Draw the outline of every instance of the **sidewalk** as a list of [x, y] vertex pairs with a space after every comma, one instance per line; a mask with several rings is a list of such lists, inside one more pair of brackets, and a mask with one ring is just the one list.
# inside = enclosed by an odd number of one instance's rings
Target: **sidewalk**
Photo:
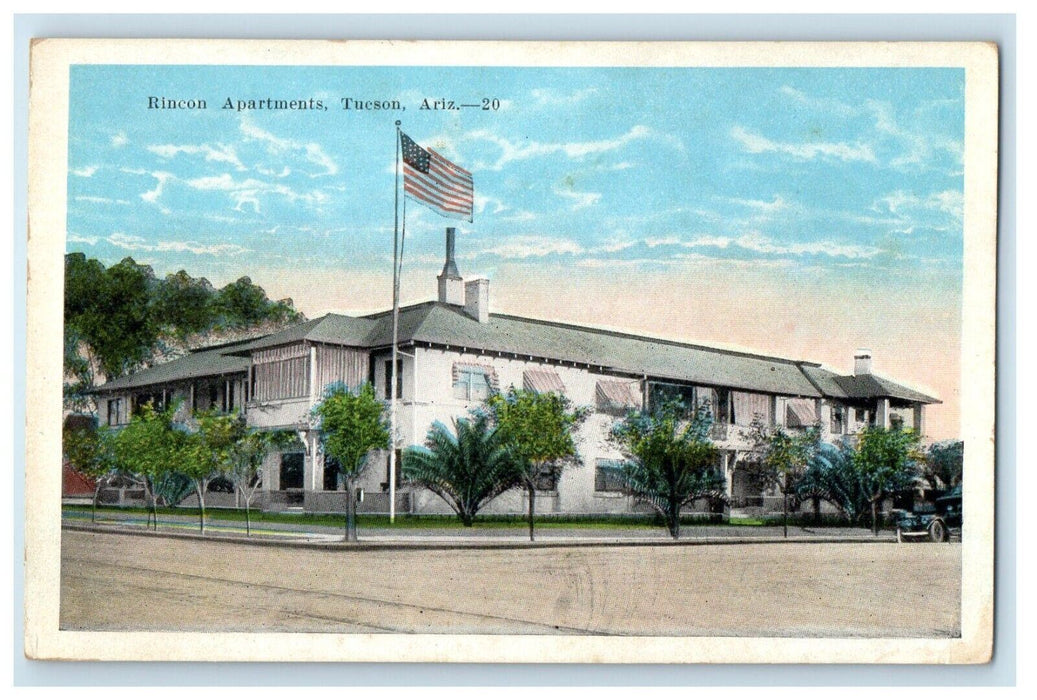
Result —
[[[784, 538], [781, 526], [686, 525], [682, 527], [680, 540], [674, 541], [663, 527], [642, 526], [606, 527], [589, 527], [537, 522], [535, 532], [536, 542], [529, 542], [527, 525], [467, 528], [438, 525], [426, 527], [358, 527], [359, 544], [373, 548], [422, 547], [459, 547], [610, 546], [698, 544], [759, 544], [776, 542], [845, 543], [893, 542], [895, 538], [892, 533], [882, 532], [876, 537], [864, 528], [807, 528], [790, 526], [788, 539]], [[238, 520], [221, 520], [218, 512], [207, 514], [204, 539], [239, 542], [237, 543], [356, 547], [343, 542], [344, 528], [308, 523], [279, 523], [263, 521], [252, 525], [251, 536], [247, 536], [245, 524]], [[157, 531], [146, 528], [147, 515], [138, 513], [99, 512], [96, 524], [91, 523], [90, 509], [63, 511], [63, 527], [80, 530], [190, 538], [202, 538], [197, 515], [159, 515]]]

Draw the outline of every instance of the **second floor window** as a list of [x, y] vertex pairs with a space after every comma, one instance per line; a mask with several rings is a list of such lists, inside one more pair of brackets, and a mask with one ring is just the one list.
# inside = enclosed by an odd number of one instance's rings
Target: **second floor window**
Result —
[[467, 401], [481, 401], [487, 399], [491, 394], [491, 384], [489, 375], [485, 369], [471, 367], [461, 367], [455, 369], [455, 376], [453, 384], [454, 397]]

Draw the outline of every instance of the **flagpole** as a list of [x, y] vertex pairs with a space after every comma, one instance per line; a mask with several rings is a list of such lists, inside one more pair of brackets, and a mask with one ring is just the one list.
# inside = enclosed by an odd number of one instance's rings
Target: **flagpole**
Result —
[[397, 375], [399, 312], [400, 270], [398, 261], [399, 257], [399, 184], [400, 130], [401, 121], [397, 119], [394, 151], [396, 156], [395, 166], [394, 237], [393, 262], [393, 298], [392, 321], [392, 346], [390, 384], [390, 444], [388, 481], [389, 485], [389, 521], [394, 524], [395, 518], [396, 462], [396, 437], [398, 418], [397, 409], [397, 388], [399, 379]]

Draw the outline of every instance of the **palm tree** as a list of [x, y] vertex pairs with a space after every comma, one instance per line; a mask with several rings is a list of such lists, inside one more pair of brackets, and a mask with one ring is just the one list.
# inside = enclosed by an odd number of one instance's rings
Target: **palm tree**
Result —
[[853, 453], [852, 448], [822, 443], [797, 487], [797, 492], [801, 497], [810, 498], [815, 501], [815, 517], [819, 517], [819, 500], [827, 501], [838, 508], [846, 518], [853, 522], [858, 522], [867, 510], [869, 497], [864, 484], [853, 465]]
[[464, 526], [471, 527], [478, 511], [496, 496], [517, 485], [516, 460], [486, 413], [476, 412], [469, 417], [454, 420], [454, 432], [438, 421], [429, 430], [424, 447], [411, 447], [404, 452], [402, 468], [404, 479], [429, 489], [444, 499], [457, 514]]

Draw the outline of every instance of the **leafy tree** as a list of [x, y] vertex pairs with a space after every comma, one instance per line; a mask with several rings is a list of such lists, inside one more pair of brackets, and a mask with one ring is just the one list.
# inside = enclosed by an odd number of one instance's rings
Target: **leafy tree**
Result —
[[220, 289], [214, 301], [215, 309], [223, 325], [232, 327], [255, 325], [268, 321], [282, 322], [300, 320], [301, 316], [292, 306], [292, 301], [287, 299], [276, 302], [269, 301], [262, 287], [253, 284], [250, 278], [246, 276]]
[[182, 340], [190, 333], [203, 333], [220, 328], [244, 328], [263, 323], [281, 324], [301, 320], [303, 316], [294, 309], [290, 299], [271, 302], [261, 288], [245, 277], [216, 292], [205, 278], [194, 278], [182, 270], [161, 280], [156, 278], [152, 269], [127, 258], [107, 269], [99, 260], [86, 258], [82, 253], [70, 253], [65, 256], [64, 303], [64, 395], [66, 407], [78, 412], [93, 408], [92, 389], [97, 377], [115, 378], [152, 359], [170, 337]]
[[915, 431], [896, 428], [887, 429], [877, 426], [868, 426], [859, 435], [853, 463], [869, 496], [873, 534], [878, 535], [878, 508], [882, 500], [897, 492], [911, 487], [918, 464], [924, 457], [919, 447], [919, 436]]
[[179, 470], [192, 481], [199, 501], [200, 517], [200, 533], [205, 534], [205, 495], [212, 480], [231, 470], [238, 441], [242, 438], [237, 416], [207, 411], [196, 414], [198, 430], [185, 438], [184, 452], [186, 458], [181, 464]]
[[214, 307], [215, 291], [207, 279], [191, 277], [186, 271], [182, 270], [168, 276], [157, 288], [152, 310], [156, 323], [172, 334], [182, 338], [188, 334], [205, 331], [212, 326], [216, 316]]
[[540, 393], [512, 388], [507, 393], [491, 396], [488, 405], [503, 441], [514, 456], [518, 482], [526, 489], [528, 497], [528, 520], [530, 541], [534, 541], [535, 495], [538, 480], [548, 477], [556, 480], [565, 465], [574, 461], [577, 456], [574, 434], [587, 415], [586, 409], [572, 407], [568, 399], [558, 393]]
[[689, 415], [681, 401], [667, 401], [652, 412], [633, 412], [612, 427], [611, 439], [628, 460], [612, 469], [638, 499], [650, 505], [664, 520], [671, 536], [677, 540], [680, 536], [680, 512], [682, 507], [700, 498], [723, 499], [727, 483], [717, 463], [717, 453], [710, 437], [712, 420], [707, 407], [701, 406]]
[[346, 481], [347, 497], [346, 541], [357, 542], [355, 517], [356, 505], [356, 482], [366, 469], [368, 457], [373, 450], [389, 449], [390, 435], [384, 405], [376, 399], [373, 387], [366, 383], [354, 392], [341, 384], [331, 385], [326, 389], [322, 400], [312, 410], [324, 454], [338, 461], [341, 472]]
[[515, 460], [502, 439], [502, 432], [493, 425], [491, 417], [485, 411], [476, 411], [468, 418], [454, 420], [454, 432], [438, 421], [431, 427], [427, 435], [424, 447], [412, 447], [403, 452], [403, 477], [409, 481], [427, 488], [440, 496], [454, 509], [464, 526], [471, 527], [476, 514], [486, 503], [518, 484]]
[[85, 426], [67, 422], [63, 428], [62, 442], [64, 455], [74, 469], [94, 481], [95, 486], [92, 504], [92, 522], [96, 522], [96, 513], [99, 494], [106, 478], [116, 470], [117, 465], [113, 451], [114, 433], [106, 426], [99, 427], [95, 425]]
[[783, 529], [784, 537], [788, 537], [788, 521], [789, 497], [794, 491], [820, 448], [820, 426], [809, 427], [800, 432], [789, 431], [781, 426], [766, 426], [758, 419], [754, 419], [750, 429], [750, 437], [754, 445], [752, 450], [755, 460], [749, 463], [759, 465], [754, 471], [763, 484], [767, 486], [778, 486], [782, 492], [783, 510]]
[[187, 445], [187, 433], [174, 427], [173, 415], [176, 407], [172, 406], [161, 412], [157, 411], [148, 403], [130, 422], [116, 434], [113, 446], [113, 456], [120, 471], [133, 475], [144, 485], [150, 508], [148, 526], [153, 519], [157, 530], [157, 518], [156, 487], [175, 467], [183, 462]]
[[920, 480], [923, 487], [939, 491], [946, 491], [961, 483], [963, 471], [963, 442], [959, 440], [933, 443], [926, 451], [924, 460], [921, 464]]
[[296, 440], [295, 434], [289, 431], [279, 431], [257, 430], [248, 427], [243, 416], [238, 416], [235, 425], [235, 441], [230, 457], [230, 467], [228, 474], [244, 503], [246, 518], [246, 535], [251, 535], [250, 516], [251, 503], [262, 484], [262, 465], [267, 455], [275, 450], [285, 448]]
[[150, 307], [151, 293], [156, 281], [150, 266], [139, 265], [131, 258], [127, 258], [106, 270], [101, 287], [96, 293], [90, 310], [80, 318], [80, 330], [96, 355], [100, 365], [106, 376], [115, 377], [123, 375], [145, 359], [158, 338], [158, 329], [154, 323]]

